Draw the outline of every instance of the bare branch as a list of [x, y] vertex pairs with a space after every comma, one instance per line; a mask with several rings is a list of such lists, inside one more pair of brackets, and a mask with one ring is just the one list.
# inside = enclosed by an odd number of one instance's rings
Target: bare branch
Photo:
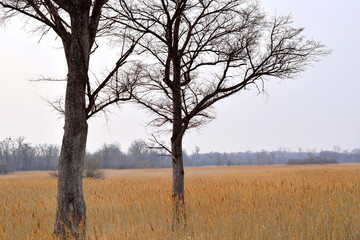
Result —
[[[115, 15], [118, 22], [129, 28], [129, 34], [147, 33], [139, 42], [139, 46], [144, 49], [146, 57], [156, 64], [143, 65], [146, 73], [142, 77], [140, 86], [134, 93], [134, 100], [157, 115], [150, 123], [156, 127], [161, 127], [168, 123], [172, 124], [173, 130], [180, 113], [181, 123], [181, 128], [176, 133], [181, 137], [187, 128], [199, 127], [215, 117], [211, 109], [213, 104], [240, 91], [253, 83], [261, 93], [265, 91], [265, 81], [268, 77], [272, 77], [285, 79], [293, 77], [305, 70], [307, 66], [329, 52], [323, 44], [302, 36], [303, 29], [291, 27], [292, 21], [290, 16], [275, 17], [269, 20], [265, 16], [257, 2], [232, 0], [225, 1], [203, 0], [173, 2], [163, 1], [157, 4], [149, 0], [143, 0], [131, 1], [123, 0], [119, 2], [126, 10]], [[177, 105], [181, 113], [173, 107]]]
[[34, 79], [28, 80], [31, 82], [66, 82], [67, 80], [66, 78], [62, 79], [47, 77], [40, 75], [40, 77], [36, 79]]
[[165, 144], [159, 141], [153, 133], [152, 135], [153, 139], [148, 139], [154, 144], [152, 145], [148, 145], [147, 143], [147, 147], [150, 149], [162, 149], [169, 153], [171, 156], [172, 152], [170, 149], [171, 148], [166, 147]]
[[65, 113], [65, 109], [64, 104], [65, 101], [64, 96], [61, 96], [57, 98], [52, 100], [43, 98], [40, 98], [44, 101], [56, 112], [62, 117], [64, 117]]

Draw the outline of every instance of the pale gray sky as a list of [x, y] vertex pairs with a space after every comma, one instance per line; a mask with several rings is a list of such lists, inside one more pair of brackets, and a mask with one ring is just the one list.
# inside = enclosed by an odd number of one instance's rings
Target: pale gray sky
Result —
[[[360, 51], [360, 2], [356, 0], [339, 1], [331, 0], [304, 1], [292, 0], [262, 0], [261, 3], [269, 14], [292, 14], [295, 26], [304, 27], [306, 35], [322, 42], [332, 49], [333, 53], [316, 63], [300, 76], [291, 80], [276, 80], [265, 83], [267, 95], [257, 95], [257, 91], [248, 91], [229, 98], [216, 105], [217, 119], [197, 131], [189, 131], [184, 140], [184, 146], [190, 154], [196, 146], [200, 146], [201, 152], [218, 151], [231, 152], [262, 149], [273, 150], [282, 147], [296, 150], [300, 147], [304, 149], [331, 149], [337, 144], [343, 149], [360, 148], [360, 109], [357, 105], [360, 101], [360, 81], [358, 72]], [[32, 83], [29, 79], [37, 79], [40, 75], [61, 78], [66, 75], [66, 66], [62, 51], [53, 36], [44, 39], [38, 44], [39, 37], [28, 33], [29, 28], [23, 29], [20, 21], [11, 21], [7, 26], [0, 29], [0, 140], [10, 137], [24, 136], [31, 143], [46, 143], [61, 144], [63, 120], [40, 98], [55, 98], [64, 92], [64, 83]], [[127, 150], [130, 143], [137, 138], [146, 138], [151, 129], [144, 128], [148, 114], [138, 108], [128, 105], [119, 110], [112, 109], [108, 123], [101, 117], [90, 120], [89, 127], [88, 149], [92, 151], [101, 146], [103, 142], [119, 142], [123, 150]], [[107, 63], [111, 66], [113, 57], [110, 51], [98, 51], [92, 63], [96, 68], [92, 71], [99, 72]]]

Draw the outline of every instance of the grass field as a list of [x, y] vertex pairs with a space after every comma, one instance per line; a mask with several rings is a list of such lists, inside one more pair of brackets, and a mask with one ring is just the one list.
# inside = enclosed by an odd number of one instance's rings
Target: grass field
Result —
[[[171, 230], [171, 169], [141, 170], [106, 170], [106, 179], [84, 179], [84, 188], [87, 205], [87, 231], [88, 239], [144, 239], [223, 240], [221, 239], [268, 240], [274, 239], [299, 240], [325, 239], [332, 240], [360, 240], [360, 164], [340, 164], [342, 165], [284, 166], [199, 167], [186, 169], [186, 195], [188, 226], [184, 232], [174, 234]], [[24, 172], [0, 176], [0, 240], [42, 239], [56, 239], [52, 234], [55, 216], [56, 192], [56, 179], [50, 178], [48, 172]]]

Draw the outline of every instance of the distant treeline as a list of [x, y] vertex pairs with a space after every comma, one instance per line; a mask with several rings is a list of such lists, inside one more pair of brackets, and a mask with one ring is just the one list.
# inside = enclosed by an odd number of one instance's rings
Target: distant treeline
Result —
[[195, 153], [185, 158], [185, 164], [188, 166], [215, 165], [219, 166], [224, 165], [230, 166], [233, 165], [261, 165], [284, 164], [293, 164], [297, 165], [310, 164], [345, 163], [356, 162], [360, 162], [360, 149], [356, 149], [350, 152], [346, 151], [339, 152], [334, 150], [330, 151], [322, 151], [318, 152], [314, 151], [301, 151], [296, 152], [284, 149], [280, 149], [273, 151], [265, 151], [265, 150], [254, 152], [250, 151], [233, 153], [222, 153], [214, 152], [202, 154], [197, 154]]
[[[314, 164], [341, 163], [360, 162], [360, 149], [355, 149], [351, 151], [341, 151], [340, 147], [335, 147], [331, 150], [322, 151], [306, 150], [291, 151], [283, 148], [273, 151], [265, 151], [265, 150], [254, 152], [250, 151], [233, 153], [221, 153], [217, 152], [201, 153], [197, 146], [192, 154], [183, 153], [184, 161], [185, 166], [199, 166], [214, 165], [218, 166], [245, 165], [297, 164]], [[60, 148], [60, 146], [48, 144], [33, 145], [25, 141], [25, 137], [20, 137], [15, 139], [8, 138], [0, 142], [0, 173], [4, 173], [12, 171], [45, 170], [57, 170]], [[122, 151], [120, 145], [116, 143], [108, 144], [104, 144], [96, 151], [92, 153], [88, 152], [85, 157], [96, 161], [101, 168], [116, 169], [143, 168], [162, 168], [171, 167], [171, 159], [167, 152], [150, 149], [142, 139], [133, 142], [126, 153]]]
[[0, 173], [5, 173], [11, 171], [17, 171], [40, 170], [52, 170], [57, 168], [58, 161], [60, 150], [59, 146], [50, 144], [45, 144], [35, 145], [35, 146], [30, 143], [26, 142], [24, 137], [19, 137], [15, 139], [8, 138], [0, 142]]

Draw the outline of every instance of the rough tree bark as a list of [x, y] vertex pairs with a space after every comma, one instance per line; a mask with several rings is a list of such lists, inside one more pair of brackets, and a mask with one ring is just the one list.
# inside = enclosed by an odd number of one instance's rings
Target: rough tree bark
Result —
[[85, 4], [81, 5], [80, 1], [78, 6], [69, 9], [71, 18], [72, 33], [70, 42], [64, 42], [65, 52], [68, 68], [67, 84], [65, 102], [65, 124], [59, 163], [58, 192], [56, 219], [56, 227], [55, 232], [60, 236], [66, 238], [70, 236], [80, 239], [85, 239], [86, 223], [86, 206], [83, 193], [82, 178], [82, 171], [86, 146], [88, 129], [85, 97], [86, 91], [86, 85], [89, 80], [88, 77], [89, 59], [91, 47], [91, 37], [89, 33], [88, 19], [90, 6]]
[[172, 139], [172, 158], [173, 180], [173, 184], [172, 188], [173, 196], [172, 194], [173, 202], [172, 230], [174, 230], [181, 226], [186, 226], [186, 209], [185, 205], [184, 186], [184, 171], [182, 151], [182, 139], [178, 139], [174, 140]]
[[173, 204], [172, 229], [176, 229], [180, 226], [186, 226], [186, 213], [184, 193], [184, 171], [182, 150], [183, 128], [181, 102], [180, 74], [180, 67], [177, 66], [179, 61], [175, 60], [176, 56], [172, 57], [175, 61], [174, 68], [174, 84], [172, 94], [174, 100], [173, 103], [173, 127], [171, 141], [172, 169], [173, 167], [173, 185], [172, 189], [173, 195]]

